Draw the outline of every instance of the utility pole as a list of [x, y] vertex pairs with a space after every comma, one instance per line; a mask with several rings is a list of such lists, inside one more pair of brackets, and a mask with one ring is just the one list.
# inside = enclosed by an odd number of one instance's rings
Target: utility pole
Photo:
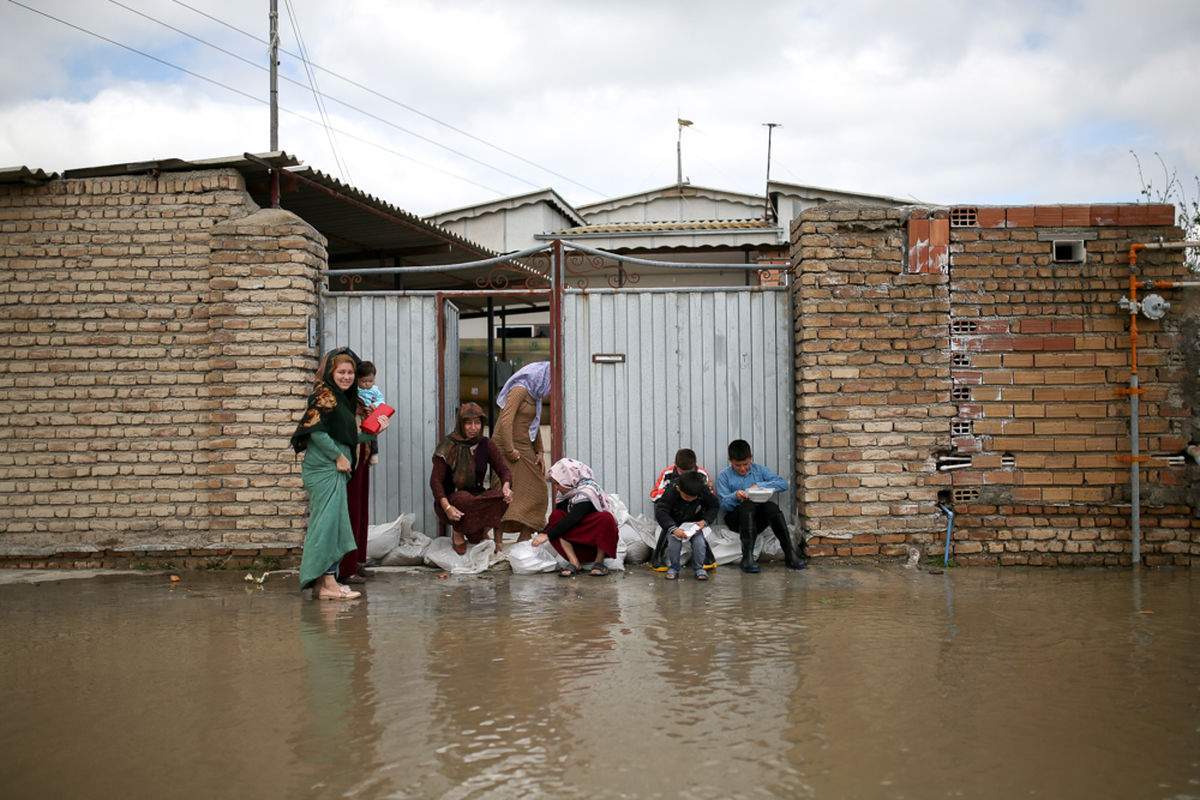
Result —
[[278, 32], [278, 0], [270, 0], [269, 22], [270, 26], [269, 44], [270, 104], [270, 152], [278, 152], [278, 74], [277, 76], [279, 39]]
[[683, 184], [682, 167], [681, 146], [682, 131], [684, 127], [692, 126], [693, 121], [677, 118], [678, 127], [677, 150], [677, 186], [682, 188]]
[[782, 125], [778, 123], [763, 123], [764, 126], [768, 128], [768, 145], [767, 152], [765, 197], [764, 220], [770, 220], [771, 214], [771, 209], [769, 189], [770, 176], [771, 146], [773, 129]]

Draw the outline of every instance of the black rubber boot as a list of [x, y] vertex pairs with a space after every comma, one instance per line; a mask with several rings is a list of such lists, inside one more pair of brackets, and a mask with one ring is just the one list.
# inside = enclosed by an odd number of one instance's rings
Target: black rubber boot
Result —
[[660, 570], [666, 569], [668, 565], [667, 551], [668, 541], [668, 533], [664, 530], [660, 530], [651, 558], [651, 567]]
[[798, 557], [790, 533], [782, 516], [777, 507], [771, 509], [770, 526], [781, 546], [787, 567], [796, 570], [806, 569], [807, 565], [805, 558], [804, 541], [801, 536]]
[[803, 540], [800, 547], [801, 554], [797, 555], [789, 534], [786, 530], [781, 534], [777, 533], [784, 555], [787, 567], [796, 570], [806, 569], [807, 565], [804, 555], [803, 546]]
[[753, 552], [756, 535], [741, 535], [742, 553], [742, 558], [740, 566], [743, 572], [750, 573], [759, 573], [760, 569], [755, 560]]

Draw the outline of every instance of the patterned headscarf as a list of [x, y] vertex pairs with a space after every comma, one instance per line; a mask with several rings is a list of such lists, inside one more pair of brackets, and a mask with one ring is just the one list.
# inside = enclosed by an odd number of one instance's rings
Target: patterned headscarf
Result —
[[330, 352], [322, 359], [318, 383], [308, 398], [306, 410], [296, 430], [291, 437], [291, 445], [298, 454], [306, 449], [309, 437], [313, 432], [323, 431], [336, 441], [347, 446], [351, 452], [351, 463], [353, 468], [357, 449], [358, 423], [355, 411], [357, 400], [357, 386], [353, 382], [347, 390], [340, 389], [332, 378], [338, 365], [348, 362], [356, 366], [355, 356], [351, 352], [341, 349]]
[[595, 480], [591, 468], [576, 459], [563, 458], [553, 464], [548, 471], [549, 476], [565, 490], [554, 499], [556, 504], [564, 500], [568, 500], [568, 507], [584, 499], [589, 500], [598, 511], [611, 511], [612, 506], [604, 492]]
[[509, 391], [516, 386], [521, 386], [527, 391], [536, 406], [535, 416], [529, 427], [530, 442], [535, 440], [540, 426], [540, 419], [542, 408], [542, 400], [550, 394], [551, 388], [550, 361], [542, 361], [529, 364], [523, 367], [511, 376], [502, 388], [497, 398], [497, 405], [501, 408], [505, 407]]
[[442, 457], [450, 469], [455, 489], [473, 488], [476, 480], [476, 461], [470, 449], [483, 440], [482, 429], [473, 437], [467, 437], [465, 430], [465, 422], [472, 418], [482, 418], [485, 414], [480, 406], [472, 402], [461, 405], [453, 432], [442, 439], [434, 453], [434, 458]]

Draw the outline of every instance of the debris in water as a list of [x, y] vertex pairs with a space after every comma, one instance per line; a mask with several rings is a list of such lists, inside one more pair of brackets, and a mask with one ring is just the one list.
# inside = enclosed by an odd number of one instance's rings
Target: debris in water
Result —
[[265, 571], [260, 578], [256, 578], [251, 574], [248, 573], [245, 577], [245, 581], [260, 584], [264, 583], [266, 579], [270, 573]]

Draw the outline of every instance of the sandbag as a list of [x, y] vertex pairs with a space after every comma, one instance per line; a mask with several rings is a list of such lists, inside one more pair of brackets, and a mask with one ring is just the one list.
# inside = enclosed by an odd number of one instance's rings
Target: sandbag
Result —
[[400, 543], [405, 525], [410, 529], [415, 517], [412, 513], [399, 515], [393, 522], [368, 526], [367, 547], [367, 557], [368, 563], [377, 563]]
[[722, 565], [740, 562], [741, 556], [741, 545], [740, 538], [737, 533], [723, 526], [714, 526], [705, 535], [707, 545], [718, 565]]
[[411, 524], [415, 515], [407, 514], [401, 516], [402, 523], [400, 540], [397, 545], [380, 560], [380, 566], [416, 566], [424, 564], [424, 554], [431, 542], [430, 538], [421, 532], [413, 530]]
[[451, 536], [442, 536], [432, 540], [424, 553], [424, 561], [427, 565], [435, 566], [452, 574], [475, 574], [483, 572], [489, 567], [494, 549], [494, 542], [490, 539], [485, 539], [475, 544], [468, 544], [466, 552], [460, 555], [454, 551]]
[[642, 532], [631, 518], [618, 527], [618, 553], [623, 554], [622, 562], [637, 563], [643, 563], [651, 557], [653, 547], [647, 546]]
[[534, 547], [527, 540], [514, 543], [507, 551], [507, 559], [514, 574], [533, 574], [558, 571], [560, 564], [565, 565], [551, 544], [547, 542], [538, 547]]
[[619, 495], [614, 493], [606, 493], [606, 496], [609, 500], [612, 507], [610, 510], [618, 526], [619, 527], [631, 518], [628, 508], [625, 503], [621, 500]]

